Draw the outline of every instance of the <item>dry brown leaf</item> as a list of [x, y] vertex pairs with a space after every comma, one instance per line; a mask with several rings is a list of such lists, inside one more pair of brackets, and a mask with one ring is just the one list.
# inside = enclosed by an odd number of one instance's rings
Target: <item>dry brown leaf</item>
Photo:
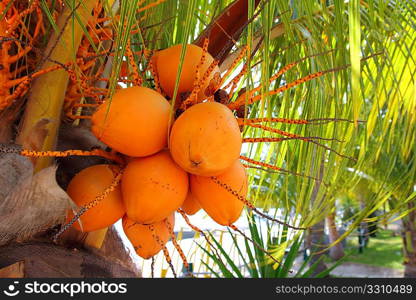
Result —
[[0, 184], [2, 193], [0, 195], [0, 245], [13, 241], [21, 241], [26, 240], [38, 233], [64, 221], [68, 209], [72, 208], [74, 204], [65, 191], [58, 186], [55, 178], [56, 166], [52, 166], [44, 169], [33, 175], [33, 168], [26, 158], [13, 154], [0, 155]]

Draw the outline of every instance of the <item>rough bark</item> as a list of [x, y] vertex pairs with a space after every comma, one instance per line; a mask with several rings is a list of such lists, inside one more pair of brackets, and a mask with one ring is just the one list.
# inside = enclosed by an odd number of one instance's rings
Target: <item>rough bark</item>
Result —
[[38, 233], [51, 227], [65, 220], [67, 210], [71, 208], [73, 204], [68, 196], [57, 184], [55, 178], [55, 167], [49, 167], [34, 175], [32, 165], [29, 159], [20, 156], [16, 154], [0, 154], [0, 245], [6, 244], [12, 241], [24, 241], [29, 239]]
[[[50, 167], [33, 174], [33, 167], [30, 159], [14, 154], [0, 154], [0, 246], [0, 269], [24, 261], [24, 277], [138, 277], [140, 274], [122, 240], [114, 228], [110, 228], [101, 249], [84, 249], [82, 233], [75, 233], [67, 235], [67, 239], [59, 245], [52, 244], [51, 238], [57, 225], [65, 221], [67, 210], [74, 205], [69, 197], [57, 184], [55, 178], [56, 167]], [[18, 241], [25, 244], [17, 244]], [[16, 273], [9, 270], [8, 273]], [[11, 144], [6, 147], [13, 147]]]
[[13, 137], [13, 124], [18, 113], [14, 107], [3, 110], [3, 111], [0, 112], [0, 143], [10, 143]]
[[30, 242], [22, 244], [13, 244], [0, 248], [0, 269], [14, 264], [18, 262], [24, 262], [24, 278], [37, 278], [41, 277], [54, 278], [69, 278], [80, 277], [87, 278], [94, 277], [107, 278], [130, 277], [136, 277], [139, 275], [133, 270], [111, 259], [84, 250], [74, 249], [70, 249], [49, 243], [35, 242]]
[[322, 259], [325, 254], [326, 253], [321, 251], [325, 248], [326, 244], [325, 237], [325, 220], [323, 220], [311, 227], [308, 234], [309, 236], [310, 250], [311, 248], [312, 256], [310, 261], [310, 265], [312, 265], [319, 261], [317, 265], [312, 274], [312, 277], [314, 277], [318, 274], [326, 270], [327, 268], [326, 264], [324, 263]]
[[[307, 234], [308, 238], [309, 248], [312, 254], [310, 262], [311, 266], [317, 262], [318, 262], [316, 268], [312, 274], [312, 278], [313, 277], [327, 269], [326, 265], [322, 259], [324, 254], [326, 253], [321, 251], [324, 249], [326, 244], [325, 239], [325, 219], [317, 223], [310, 228]], [[319, 192], [321, 182], [323, 178], [325, 162], [324, 160], [324, 156], [322, 156], [318, 175], [319, 181], [316, 182], [311, 196], [311, 203], [313, 204], [317, 199]]]
[[[137, 276], [141, 276], [141, 273], [138, 267], [134, 262], [128, 248], [125, 246], [123, 241], [116, 229], [115, 226], [111, 226], [108, 230], [106, 234], [105, 239], [102, 245], [99, 249], [92, 247], [88, 247], [88, 251], [107, 258], [118, 263], [135, 272]], [[69, 228], [59, 239], [59, 244], [64, 246], [81, 249], [86, 247], [84, 243], [88, 233], [83, 233], [72, 228]]]
[[[335, 219], [335, 213], [332, 213], [327, 216], [326, 220], [326, 224], [328, 229], [329, 235], [329, 243], [331, 244], [338, 240], [340, 236], [340, 235], [336, 226]], [[338, 242], [329, 249], [329, 255], [333, 260], [337, 260], [341, 259], [345, 255], [342, 243]]]

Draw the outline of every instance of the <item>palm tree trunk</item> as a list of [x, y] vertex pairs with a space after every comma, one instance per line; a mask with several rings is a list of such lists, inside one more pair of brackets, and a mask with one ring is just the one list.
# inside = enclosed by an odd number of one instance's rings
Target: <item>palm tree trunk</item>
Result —
[[[334, 243], [335, 241], [339, 239], [340, 235], [337, 229], [335, 221], [335, 212], [330, 214], [329, 214], [326, 219], [326, 224], [328, 229], [329, 235], [329, 240], [330, 244]], [[334, 260], [338, 260], [342, 258], [345, 255], [342, 243], [338, 242], [338, 243], [334, 245], [329, 249], [329, 253], [330, 257]]]
[[[325, 239], [325, 219], [317, 223], [310, 228], [307, 234], [307, 246], [310, 250], [312, 256], [310, 262], [311, 265], [315, 264], [318, 260], [318, 263], [312, 275], [312, 277], [326, 270], [327, 268], [326, 264], [324, 263], [322, 259], [326, 252], [322, 252], [326, 244]], [[315, 185], [311, 197], [311, 204], [318, 200], [317, 199], [321, 182], [323, 177], [324, 171], [324, 156], [322, 156], [318, 175], [319, 181], [315, 183]]]
[[312, 265], [319, 261], [316, 267], [313, 272], [312, 277], [314, 277], [318, 274], [326, 270], [327, 267], [323, 260], [323, 256], [327, 253], [325, 252], [321, 252], [325, 247], [326, 244], [325, 239], [325, 219], [316, 224], [311, 227], [308, 233], [309, 237], [308, 236], [309, 249], [311, 250], [312, 256], [310, 261], [310, 265]]
[[408, 205], [409, 210], [411, 211], [405, 219], [403, 219], [403, 246], [405, 258], [404, 259], [404, 264], [405, 268], [404, 277], [416, 278], [416, 218], [415, 203], [411, 201]]

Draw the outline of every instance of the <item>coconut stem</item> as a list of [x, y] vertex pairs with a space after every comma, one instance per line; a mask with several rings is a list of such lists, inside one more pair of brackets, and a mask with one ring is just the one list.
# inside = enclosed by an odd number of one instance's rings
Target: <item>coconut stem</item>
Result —
[[[35, 124], [40, 120], [47, 119], [51, 121], [48, 125], [48, 134], [42, 146], [41, 150], [50, 150], [54, 148], [57, 140], [58, 129], [60, 124], [62, 108], [69, 76], [66, 70], [60, 69], [40, 76], [34, 83], [31, 90], [21, 126], [21, 130], [17, 140], [19, 144], [24, 144], [25, 140], [29, 138], [30, 133]], [[50, 59], [58, 62], [66, 63], [74, 59], [76, 53], [81, 41], [83, 30], [80, 23], [87, 24], [92, 15], [92, 11], [97, 1], [98, 0], [85, 0], [81, 2], [76, 0], [75, 12], [67, 6], [57, 21], [57, 25], [59, 30], [59, 34], [53, 33], [49, 42], [45, 53], [50, 53]], [[51, 163], [51, 157], [46, 157], [37, 160], [35, 167], [35, 172], [44, 168]], [[68, 27], [67, 24], [73, 13], [80, 18]], [[41, 69], [51, 68], [54, 64], [48, 59], [43, 64]]]

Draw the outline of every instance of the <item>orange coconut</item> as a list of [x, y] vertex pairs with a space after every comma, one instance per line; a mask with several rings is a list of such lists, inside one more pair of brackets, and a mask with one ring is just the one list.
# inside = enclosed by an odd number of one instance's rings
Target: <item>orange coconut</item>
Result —
[[[157, 53], [153, 58], [153, 63], [159, 78], [160, 85], [165, 93], [171, 98], [173, 97], [177, 72], [180, 60], [182, 45], [176, 45], [174, 46], [157, 52]], [[203, 50], [201, 47], [194, 45], [187, 45], [180, 78], [178, 90], [178, 94], [185, 92], [191, 92], [194, 87], [194, 82], [196, 75], [197, 67], [201, 60], [203, 54]], [[212, 95], [214, 91], [208, 91], [207, 88], [212, 80], [220, 77], [220, 70], [217, 65], [210, 74], [208, 78], [204, 81], [198, 94], [199, 100], [202, 100]], [[214, 60], [212, 56], [208, 53], [206, 53], [204, 62], [199, 70], [200, 78], [203, 76], [211, 64]]]
[[[166, 244], [170, 238], [170, 233], [167, 225], [164, 220], [157, 222], [153, 224], [154, 232], [150, 229], [150, 225], [143, 225], [136, 222], [127, 217], [127, 215], [123, 217], [123, 221], [122, 223], [124, 232], [134, 247], [136, 252], [139, 256], [145, 259], [149, 259], [155, 255], [162, 249], [162, 245]], [[167, 218], [167, 219], [172, 229], [174, 226], [174, 214], [173, 214]], [[155, 237], [155, 235], [159, 239], [159, 243]]]
[[[71, 199], [79, 206], [85, 205], [92, 201], [103, 193], [112, 183], [117, 173], [120, 169], [116, 166], [103, 164], [89, 167], [76, 174], [68, 185], [67, 192]], [[73, 227], [81, 231], [88, 232], [93, 231], [107, 227], [113, 224], [125, 214], [125, 208], [122, 199], [121, 188], [117, 185], [114, 190], [107, 197], [102, 200], [95, 206], [91, 208], [80, 217], [79, 221], [74, 223]], [[73, 215], [72, 210], [67, 218], [72, 219]]]
[[[228, 226], [235, 222], [241, 214], [244, 205], [242, 201], [225, 189], [217, 184], [209, 177], [191, 175], [190, 179], [191, 189], [192, 192], [201, 206], [214, 221], [221, 225]], [[245, 197], [247, 192], [247, 176], [243, 165], [239, 161], [235, 161], [231, 167], [222, 174], [216, 177], [220, 182], [225, 184], [240, 195]]]
[[187, 173], [180, 168], [172, 159], [168, 151], [164, 150], [154, 155], [143, 158], [137, 158], [129, 162], [124, 172], [121, 183], [123, 198], [125, 204], [128, 217], [137, 222], [143, 224], [149, 224], [163, 220], [180, 207], [185, 200], [189, 186]]
[[189, 190], [186, 198], [184, 202], [181, 207], [184, 212], [189, 215], [193, 215], [197, 213], [201, 208], [201, 207], [197, 200], [196, 199], [194, 194]]
[[239, 126], [232, 112], [225, 105], [215, 102], [204, 102], [193, 106], [180, 115], [173, 125], [170, 137], [170, 150], [176, 163], [188, 172], [196, 175], [207, 176], [219, 175], [232, 165], [234, 161], [239, 158], [242, 142]]
[[109, 146], [119, 152], [130, 156], [137, 157], [147, 156], [156, 153], [166, 146], [169, 117], [170, 105], [166, 99], [154, 90], [144, 87], [133, 86], [128, 88], [117, 90], [110, 102], [100, 105], [97, 111], [92, 115], [92, 131], [96, 137]]

